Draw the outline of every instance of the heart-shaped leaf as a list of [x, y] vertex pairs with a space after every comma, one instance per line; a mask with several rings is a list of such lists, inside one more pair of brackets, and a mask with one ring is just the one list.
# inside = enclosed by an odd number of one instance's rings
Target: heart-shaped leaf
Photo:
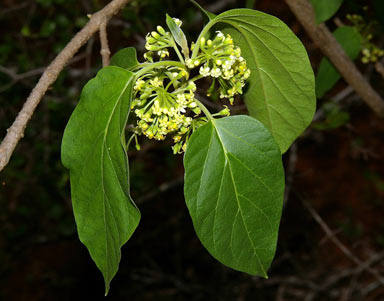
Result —
[[190, 138], [184, 158], [185, 172], [185, 181], [184, 190], [186, 202], [197, 234], [202, 243], [212, 256], [224, 264], [234, 269], [256, 275], [267, 277], [267, 272], [275, 253], [277, 238], [282, 206], [284, 187], [284, 172], [279, 148], [269, 131], [257, 120], [248, 116], [232, 116], [209, 122], [196, 130]]
[[136, 49], [132, 47], [128, 47], [120, 50], [111, 57], [110, 64], [111, 66], [115, 66], [123, 68], [129, 70], [131, 70], [139, 65], [139, 63], [137, 59], [137, 56]]
[[62, 143], [62, 162], [70, 171], [71, 193], [74, 213], [80, 240], [88, 249], [92, 258], [103, 274], [107, 293], [109, 289], [110, 282], [118, 270], [121, 254], [120, 248], [127, 242], [139, 223], [140, 213], [130, 197], [128, 161], [124, 146], [125, 146], [124, 132], [129, 112], [131, 99], [133, 74], [127, 70], [112, 66], [102, 69], [83, 89], [80, 101], [73, 113], [66, 127]]
[[221, 14], [207, 24], [203, 31], [202, 36], [214, 25], [219, 23], [224, 28], [223, 32], [230, 34], [234, 40], [234, 44], [239, 46], [251, 72], [248, 89], [244, 95], [246, 104], [250, 115], [261, 121], [271, 132], [280, 148], [283, 154], [292, 143], [308, 126], [312, 120], [316, 104], [314, 76], [305, 48], [300, 41], [282, 21], [272, 16], [258, 11], [247, 9], [234, 9]]

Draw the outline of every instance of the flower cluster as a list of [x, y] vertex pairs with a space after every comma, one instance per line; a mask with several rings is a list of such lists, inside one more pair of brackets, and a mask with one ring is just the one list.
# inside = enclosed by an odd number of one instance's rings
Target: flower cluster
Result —
[[380, 57], [384, 56], [384, 50], [379, 48], [376, 45], [372, 44], [371, 44], [367, 47], [363, 48], [362, 53], [363, 57], [361, 59], [362, 62], [366, 64], [370, 62], [377, 62]]
[[[165, 31], [163, 27], [158, 26], [156, 31], [149, 33], [146, 37], [146, 43], [145, 47], [148, 51], [143, 55], [146, 61], [136, 80], [134, 87], [134, 96], [131, 107], [138, 119], [134, 132], [134, 136], [136, 140], [138, 135], [144, 135], [150, 139], [164, 140], [168, 134], [173, 136], [174, 144], [173, 149], [174, 153], [184, 152], [191, 133], [197, 128], [207, 122], [207, 117], [200, 116], [202, 107], [207, 115], [205, 108], [195, 97], [196, 86], [195, 81], [204, 77], [213, 77], [212, 87], [208, 90], [208, 96], [214, 88], [216, 80], [219, 84], [220, 98], [229, 98], [231, 104], [233, 103], [235, 94], [241, 94], [246, 80], [250, 75], [250, 71], [247, 67], [239, 47], [234, 46], [232, 38], [228, 35], [218, 32], [213, 40], [207, 40], [202, 37], [199, 41], [199, 50], [190, 58], [184, 54], [185, 62], [180, 56], [172, 33]], [[168, 48], [173, 48], [180, 58], [180, 62], [167, 62], [161, 60], [171, 55]], [[231, 113], [226, 105], [219, 113], [208, 116], [227, 116]], [[190, 71], [194, 68], [199, 68], [199, 74], [190, 80]], [[173, 19], [177, 26], [181, 27], [181, 20]], [[154, 61], [154, 54], [158, 54], [159, 62]], [[135, 145], [139, 148], [137, 141]]]
[[134, 132], [139, 135], [143, 134], [150, 139], [164, 140], [167, 134], [174, 133], [174, 142], [179, 145], [174, 147], [174, 152], [178, 152], [186, 147], [185, 142], [182, 138], [190, 129], [193, 119], [186, 115], [188, 109], [197, 116], [202, 112], [194, 100], [194, 93], [196, 90], [196, 86], [194, 82], [188, 80], [189, 75], [186, 70], [178, 67], [170, 66], [153, 69], [146, 73], [136, 81], [134, 88], [134, 100], [132, 101], [131, 108], [139, 119]]
[[365, 64], [372, 62], [378, 62], [379, 58], [384, 56], [384, 50], [375, 45], [372, 41], [373, 37], [373, 29], [376, 24], [373, 22], [367, 23], [361, 15], [353, 14], [352, 15], [348, 14], [346, 17], [353, 25], [360, 34], [362, 38], [362, 56], [361, 61]]
[[[174, 47], [175, 43], [172, 36], [170, 32], [165, 31], [165, 29], [161, 26], [157, 26], [157, 31], [153, 31], [147, 34], [145, 48], [149, 51], [144, 54], [144, 58], [149, 62], [153, 62], [153, 55], [155, 51], [160, 58], [160, 60], [170, 56], [168, 48], [170, 47]], [[172, 18], [178, 27], [181, 27], [182, 21], [176, 18]]]
[[[220, 89], [219, 87], [220, 98], [228, 98], [231, 104], [233, 103], [235, 94], [242, 94], [242, 89], [250, 75], [250, 71], [247, 67], [245, 59], [241, 55], [241, 49], [238, 47], [233, 45], [233, 40], [229, 34], [226, 36], [221, 32], [217, 30], [215, 38], [206, 40], [203, 36], [199, 41], [200, 50], [197, 56], [193, 59], [186, 60], [186, 63], [189, 68], [194, 68], [200, 66], [199, 72], [202, 77], [212, 77], [214, 80], [211, 89], [207, 91], [207, 96], [210, 96], [211, 90], [214, 88], [215, 80], [219, 81]], [[195, 45], [192, 46], [194, 49]]]
[[170, 55], [168, 50], [167, 48], [171, 46], [172, 46], [172, 36], [170, 32], [166, 32], [163, 27], [159, 26], [157, 26], [157, 32], [155, 31], [151, 31], [153, 32], [147, 34], [145, 47], [148, 51], [144, 56], [145, 59], [151, 62], [153, 62], [153, 54], [156, 50], [160, 59], [167, 57]]

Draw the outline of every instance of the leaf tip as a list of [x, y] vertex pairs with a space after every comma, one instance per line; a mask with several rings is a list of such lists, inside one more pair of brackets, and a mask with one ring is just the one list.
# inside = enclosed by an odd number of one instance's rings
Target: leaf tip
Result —
[[105, 280], [105, 292], [104, 296], [106, 297], [108, 295], [110, 287], [110, 285], [109, 281]]

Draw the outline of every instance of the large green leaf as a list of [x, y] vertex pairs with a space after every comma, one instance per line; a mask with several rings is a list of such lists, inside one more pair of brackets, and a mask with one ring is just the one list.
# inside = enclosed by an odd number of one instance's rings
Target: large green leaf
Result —
[[284, 187], [284, 172], [279, 148], [269, 131], [257, 120], [248, 116], [232, 116], [209, 122], [196, 130], [190, 138], [184, 159], [185, 171], [185, 181], [184, 190], [186, 202], [198, 237], [213, 257], [231, 268], [253, 274], [267, 277], [267, 272], [275, 253], [279, 225], [282, 207]]
[[219, 23], [224, 27], [224, 32], [229, 34], [233, 37], [235, 45], [239, 46], [251, 72], [249, 87], [245, 95], [245, 101], [250, 115], [261, 121], [272, 133], [283, 154], [296, 138], [307, 128], [313, 117], [316, 104], [314, 76], [305, 48], [300, 41], [282, 21], [272, 16], [258, 11], [247, 9], [234, 9], [220, 14], [206, 26], [205, 32], [213, 25]]
[[315, 11], [316, 19], [316, 21], [318, 24], [326, 21], [332, 17], [339, 9], [341, 5], [343, 2], [343, 0], [310, 0], [311, 3]]
[[137, 57], [136, 49], [133, 47], [128, 47], [120, 50], [111, 57], [110, 64], [112, 66], [117, 66], [126, 69], [130, 70], [138, 66], [139, 64]]
[[138, 224], [140, 217], [140, 213], [130, 197], [129, 186], [128, 159], [125, 150], [124, 131], [129, 112], [131, 97], [133, 73], [117, 67], [106, 67], [100, 71], [96, 77], [87, 83], [82, 92], [80, 101], [72, 115], [65, 130], [62, 145], [62, 162], [70, 171], [71, 193], [74, 213], [80, 240], [88, 249], [92, 258], [103, 273], [107, 294], [111, 280], [117, 272], [121, 254], [120, 248], [131, 236]]
[[[338, 81], [341, 77], [341, 76], [331, 62], [327, 58], [323, 58], [320, 63], [317, 75], [316, 76], [316, 94], [318, 98], [322, 98], [326, 92], [332, 88]], [[333, 33], [336, 39], [340, 44], [343, 48], [347, 54], [352, 60], [356, 59], [359, 55], [361, 48], [361, 37], [359, 33], [355, 28], [348, 26], [344, 26], [336, 29]]]

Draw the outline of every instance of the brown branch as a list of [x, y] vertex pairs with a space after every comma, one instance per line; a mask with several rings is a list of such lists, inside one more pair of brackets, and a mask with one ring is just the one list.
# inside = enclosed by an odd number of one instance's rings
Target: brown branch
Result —
[[107, 27], [108, 20], [106, 20], [101, 24], [100, 29], [100, 38], [101, 48], [100, 53], [102, 57], [103, 68], [109, 65], [110, 56], [110, 52], [108, 42], [106, 26]]
[[311, 38], [325, 55], [327, 56], [347, 82], [351, 85], [360, 96], [375, 113], [380, 117], [384, 117], [384, 102], [380, 95], [376, 92], [356, 67], [354, 63], [350, 60], [341, 46], [334, 37], [325, 24], [317, 25], [315, 21], [315, 13], [310, 3], [306, 0], [285, 0], [285, 1], [300, 22]]
[[83, 29], [79, 32], [73, 38], [46, 69], [39, 81], [27, 99], [11, 127], [7, 130], [7, 134], [0, 145], [0, 171], [6, 166], [18, 142], [23, 136], [26, 125], [40, 101], [45, 94], [47, 90], [55, 81], [60, 73], [69, 61], [77, 52], [92, 36], [96, 32], [100, 29], [101, 25], [107, 21], [129, 2], [131, 0], [113, 0], [101, 10], [93, 15]]
[[328, 226], [321, 217], [312, 207], [309, 203], [302, 199], [302, 203], [307, 209], [315, 220], [320, 226], [328, 237], [341, 251], [343, 253], [353, 262], [358, 265], [358, 269], [355, 269], [357, 273], [365, 270], [373, 276], [384, 286], [384, 278], [379, 274], [377, 270], [371, 268], [369, 264], [363, 262], [352, 253], [335, 235], [334, 233]]
[[383, 79], [384, 79], [384, 66], [382, 62], [380, 61], [378, 62], [376, 62], [375, 65], [375, 70], [380, 74]]

